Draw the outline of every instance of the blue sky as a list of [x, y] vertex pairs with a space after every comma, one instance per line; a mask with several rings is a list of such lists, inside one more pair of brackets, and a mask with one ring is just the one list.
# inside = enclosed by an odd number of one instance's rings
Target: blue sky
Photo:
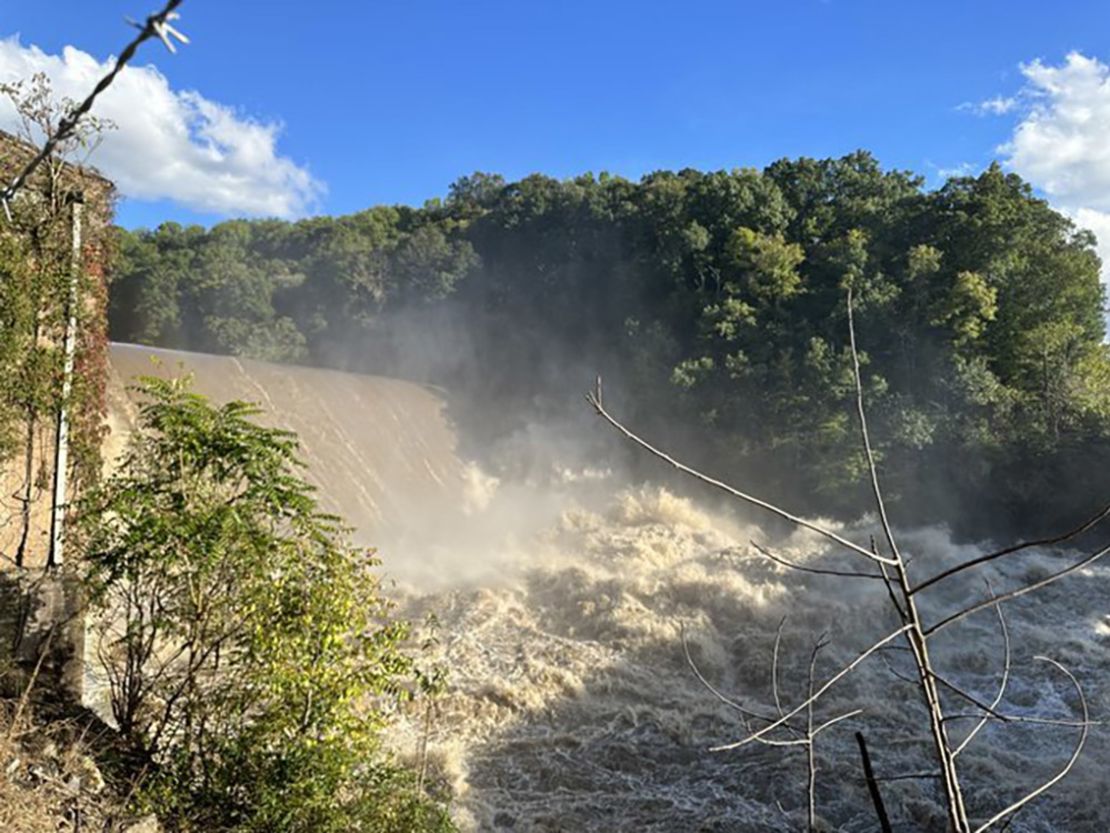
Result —
[[[146, 135], [131, 123], [145, 111], [140, 84], [109, 107], [123, 131], [147, 137], [129, 144], [110, 135], [93, 161], [122, 183], [125, 194], [118, 220], [126, 226], [153, 225], [167, 219], [205, 222], [247, 214], [345, 213], [383, 202], [419, 203], [444, 193], [455, 177], [481, 169], [516, 178], [537, 171], [560, 177], [601, 169], [632, 177], [657, 168], [761, 166], [781, 156], [831, 156], [867, 147], [888, 166], [913, 168], [939, 182], [942, 170], [978, 169], [1000, 155], [1021, 172], [1042, 170], [1042, 188], [1068, 210], [1101, 210], [1096, 197], [1061, 190], [1042, 148], [1031, 162], [997, 151], [1043, 101], [1019, 94], [1031, 86], [1023, 64], [1063, 69], [1073, 52], [1090, 62], [1081, 84], [1097, 82], [1110, 54], [1110, 4], [1103, 2], [898, 2], [794, 0], [783, 2], [417, 2], [280, 2], [184, 0], [180, 27], [193, 41], [172, 56], [158, 43], [145, 45], [138, 63], [153, 63], [164, 78], [167, 112], [185, 106], [182, 125]], [[69, 45], [102, 62], [131, 36], [121, 17], [143, 17], [157, 1], [5, 0], [0, 37], [6, 39], [8, 77], [40, 64], [58, 77], [59, 90], [95, 74], [95, 62], [77, 73], [78, 55], [62, 55]], [[997, 97], [999, 113], [978, 114], [974, 105]], [[202, 171], [186, 186], [192, 164]]]

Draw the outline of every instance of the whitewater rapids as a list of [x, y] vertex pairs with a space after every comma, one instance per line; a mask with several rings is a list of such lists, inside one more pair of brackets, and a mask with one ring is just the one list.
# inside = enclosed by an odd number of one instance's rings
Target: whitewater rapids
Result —
[[[458, 801], [459, 821], [466, 830], [804, 831], [806, 759], [802, 751], [753, 745], [724, 753], [707, 749], [744, 736], [743, 719], [700, 684], [684, 656], [683, 637], [702, 675], [722, 692], [765, 714], [774, 711], [770, 674], [774, 636], [785, 615], [779, 687], [786, 709], [803, 700], [813, 640], [826, 631], [831, 641], [817, 665], [821, 680], [895, 627], [881, 583], [797, 573], [765, 559], [747, 541], [766, 540], [760, 530], [707, 512], [661, 488], [622, 490], [604, 510], [569, 509], [548, 529], [536, 535], [509, 575], [491, 585], [409, 597], [406, 610], [413, 618], [432, 610], [439, 619], [439, 658], [450, 669], [450, 688], [428, 724], [412, 722], [403, 743], [418, 751], [426, 729], [430, 767]], [[831, 692], [816, 710], [817, 722], [859, 707], [866, 712], [820, 735], [817, 810], [827, 830], [870, 831], [876, 828], [852, 733], [866, 733], [880, 778], [929, 770], [927, 725], [915, 688], [892, 677], [886, 662], [909, 674], [905, 660], [893, 651], [888, 659], [873, 658]], [[1066, 679], [1031, 658], [1043, 652], [1066, 664], [1083, 683], [1093, 716], [1107, 714], [1108, 621], [1105, 615], [1110, 573], [1098, 566], [1004, 607], [1013, 642], [1013, 675], [1001, 712], [1076, 720], [1079, 706]], [[1075, 728], [991, 724], [959, 759], [972, 815], [983, 820], [1065, 764], [1079, 734]], [[1105, 728], [1095, 727], [1079, 765], [1054, 791], [1017, 815], [1012, 831], [1100, 831], [1110, 829], [1110, 813], [1100, 793], [1110, 782], [1110, 755]], [[985, 702], [993, 700], [1002, 670], [1002, 640], [996, 616], [988, 610], [952, 627], [935, 641], [940, 670]], [[883, 791], [897, 830], [945, 830], [934, 781], [913, 779], [886, 783]], [[901, 536], [920, 577], [978, 552], [954, 545], [935, 528]], [[858, 569], [852, 555], [832, 555], [814, 535], [805, 532], [776, 543], [777, 550], [794, 562]], [[996, 589], [1024, 583], [1064, 564], [1065, 554], [1025, 556], [1016, 570], [989, 571]], [[984, 592], [978, 576], [966, 582], [953, 578], [924, 610], [932, 616], [973, 601]], [[954, 698], [946, 698], [950, 713], [976, 711]], [[951, 732], [957, 742], [975, 721], [960, 721]], [[870, 526], [840, 531], [866, 541]]]
[[[448, 668], [448, 691], [429, 709], [404, 714], [390, 739], [400, 756], [425, 769], [428, 779], [453, 797], [457, 821], [464, 831], [804, 831], [806, 758], [800, 750], [753, 745], [720, 753], [708, 749], [744, 736], [743, 718], [700, 683], [687, 661], [683, 640], [705, 680], [753, 710], [772, 713], [771, 658], [776, 631], [785, 618], [779, 672], [781, 697], [788, 710], [801, 701], [812, 644], [824, 632], [830, 640], [816, 667], [822, 680], [896, 626], [881, 583], [798, 573], [766, 559], [748, 544], [754, 538], [798, 563], [848, 569], [865, 566], [855, 555], [833, 552], [810, 532], [771, 541], [763, 530], [720, 506], [709, 508], [654, 485], [627, 486], [580, 471], [525, 484], [504, 482], [457, 458], [447, 407], [435, 392], [406, 382], [161, 352], [194, 372], [202, 393], [260, 401], [274, 423], [300, 431], [311, 473], [327, 505], [345, 513], [364, 540], [378, 543], [402, 615], [418, 622], [435, 615], [433, 659]], [[1097, 565], [1004, 606], [1013, 644], [1013, 674], [1001, 712], [1075, 720], [1079, 707], [1067, 679], [1033, 656], [1045, 653], [1070, 667], [1084, 686], [1093, 719], [1110, 714], [1110, 566]], [[852, 733], [865, 732], [880, 778], [930, 770], [928, 732], [916, 690], [888, 670], [910, 671], [899, 651], [872, 658], [834, 688], [816, 709], [817, 722], [859, 707], [865, 712], [819, 736], [817, 810], [825, 830], [863, 833], [876, 828]], [[1060, 769], [1074, 749], [1077, 728], [991, 723], [960, 757], [961, 777], [973, 817], [981, 821]], [[1019, 813], [1010, 830], [1037, 833], [1110, 830], [1110, 745], [1105, 726], [1096, 726], [1077, 766], [1061, 784]], [[1002, 670], [1002, 640], [996, 615], [987, 610], [953, 626], [934, 640], [938, 670], [983, 701], [993, 700]], [[1060, 551], [1031, 553], [939, 586], [922, 605], [929, 621], [982, 597], [986, 575], [998, 593], [1058, 569], [1076, 554]], [[883, 783], [884, 795], [897, 830], [945, 830], [935, 782], [917, 778]], [[900, 534], [917, 580], [980, 551], [953, 544], [942, 528]], [[135, 413], [123, 384], [157, 350], [113, 346], [112, 410], [119, 442]], [[866, 519], [838, 531], [861, 542], [875, 529]], [[957, 742], [974, 722], [961, 720], [950, 729]], [[946, 695], [949, 712], [975, 711]]]

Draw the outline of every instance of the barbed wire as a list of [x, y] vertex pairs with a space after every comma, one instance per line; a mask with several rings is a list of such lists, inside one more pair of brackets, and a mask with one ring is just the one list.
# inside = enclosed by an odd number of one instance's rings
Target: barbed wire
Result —
[[184, 0], [169, 0], [160, 11], [147, 17], [144, 23], [128, 20], [140, 33], [121, 52], [110, 71], [100, 80], [89, 95], [74, 109], [60, 120], [56, 129], [46, 140], [37, 153], [0, 193], [0, 203], [9, 222], [11, 222], [10, 202], [41, 163], [51, 155], [59, 144], [71, 136], [81, 120], [91, 109], [96, 99], [111, 83], [133, 57], [142, 43], [157, 36], [172, 54], [176, 51], [172, 38], [188, 45], [190, 39], [171, 25], [170, 21], [180, 18], [175, 10]]

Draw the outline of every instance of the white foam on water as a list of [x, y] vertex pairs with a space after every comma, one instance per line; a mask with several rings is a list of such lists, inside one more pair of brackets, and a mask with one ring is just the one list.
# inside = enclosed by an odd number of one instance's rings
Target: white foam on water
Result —
[[[802, 697], [811, 643], [823, 631], [833, 640], [818, 665], [823, 677], [895, 627], [881, 583], [801, 574], [768, 561], [745, 543], [763, 532], [706, 511], [662, 488], [643, 487], [618, 492], [602, 512], [573, 507], [525, 541], [489, 585], [405, 597], [404, 611], [414, 618], [433, 610], [439, 622], [438, 658], [449, 668], [449, 692], [438, 704], [428, 741], [430, 770], [456, 797], [459, 821], [467, 830], [684, 830], [775, 831], [804, 829], [805, 764], [802, 752], [753, 746], [714, 754], [707, 747], [744, 736], [742, 719], [703, 688], [684, 660], [683, 632], [704, 676], [751, 707], [771, 711], [770, 658], [778, 623], [785, 616], [781, 681], [787, 708]], [[1002, 709], [1017, 714], [1074, 718], [1077, 705], [1066, 680], [1031, 658], [1044, 652], [1067, 664], [1083, 681], [1094, 715], [1108, 712], [1106, 603], [1110, 573], [1098, 566], [1005, 607], [1014, 645], [1014, 676]], [[891, 677], [884, 661], [875, 658], [837, 687], [817, 709], [818, 720], [858, 707], [866, 713], [821, 736], [818, 811], [832, 830], [871, 831], [875, 825], [852, 732], [866, 732], [880, 776], [929, 770], [928, 734], [916, 689]], [[960, 759], [972, 814], [983, 819], [1052, 773], [1071, 754], [1076, 729], [991, 724]], [[1110, 830], [1110, 811], [1098, 796], [1110, 770], [1106, 730], [1096, 727], [1080, 765], [1051, 794], [1020, 813], [1012, 831]], [[997, 618], [987, 610], [935, 638], [939, 668], [983, 700], [993, 699], [1003, 660]], [[999, 591], [1066, 564], [1066, 553], [1034, 553], [1004, 567], [943, 583], [923, 608], [930, 619], [982, 597], [985, 572]], [[883, 787], [899, 829], [944, 830], [942, 806], [932, 781], [899, 781]], [[942, 528], [905, 532], [902, 544], [920, 578], [979, 551], [952, 544]], [[775, 546], [792, 561], [858, 570], [867, 563], [849, 554], [833, 554], [813, 533], [798, 532]], [[401, 751], [419, 749], [424, 724], [414, 720], [395, 739]], [[872, 526], [866, 521], [843, 533], [864, 541]], [[953, 697], [947, 701], [952, 712], [974, 712]], [[963, 721], [951, 730], [957, 740], [973, 721]], [[911, 671], [894, 651], [890, 663]]]

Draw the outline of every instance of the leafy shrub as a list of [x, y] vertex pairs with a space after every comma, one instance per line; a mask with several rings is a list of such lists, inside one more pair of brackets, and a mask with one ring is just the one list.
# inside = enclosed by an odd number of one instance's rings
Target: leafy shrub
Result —
[[217, 408], [188, 389], [188, 381], [149, 378], [138, 386], [146, 398], [122, 468], [86, 499], [82, 512], [92, 596], [101, 610], [98, 643], [109, 686], [115, 720], [133, 752], [138, 800], [176, 831], [426, 831], [451, 829], [445, 809], [418, 787], [415, 777], [391, 761], [380, 741], [380, 730], [408, 699], [437, 687], [437, 675], [423, 673], [405, 646], [407, 627], [393, 619], [374, 575], [372, 554], [349, 546], [346, 527], [322, 511], [300, 474], [293, 434], [253, 423], [258, 410], [238, 401]]

